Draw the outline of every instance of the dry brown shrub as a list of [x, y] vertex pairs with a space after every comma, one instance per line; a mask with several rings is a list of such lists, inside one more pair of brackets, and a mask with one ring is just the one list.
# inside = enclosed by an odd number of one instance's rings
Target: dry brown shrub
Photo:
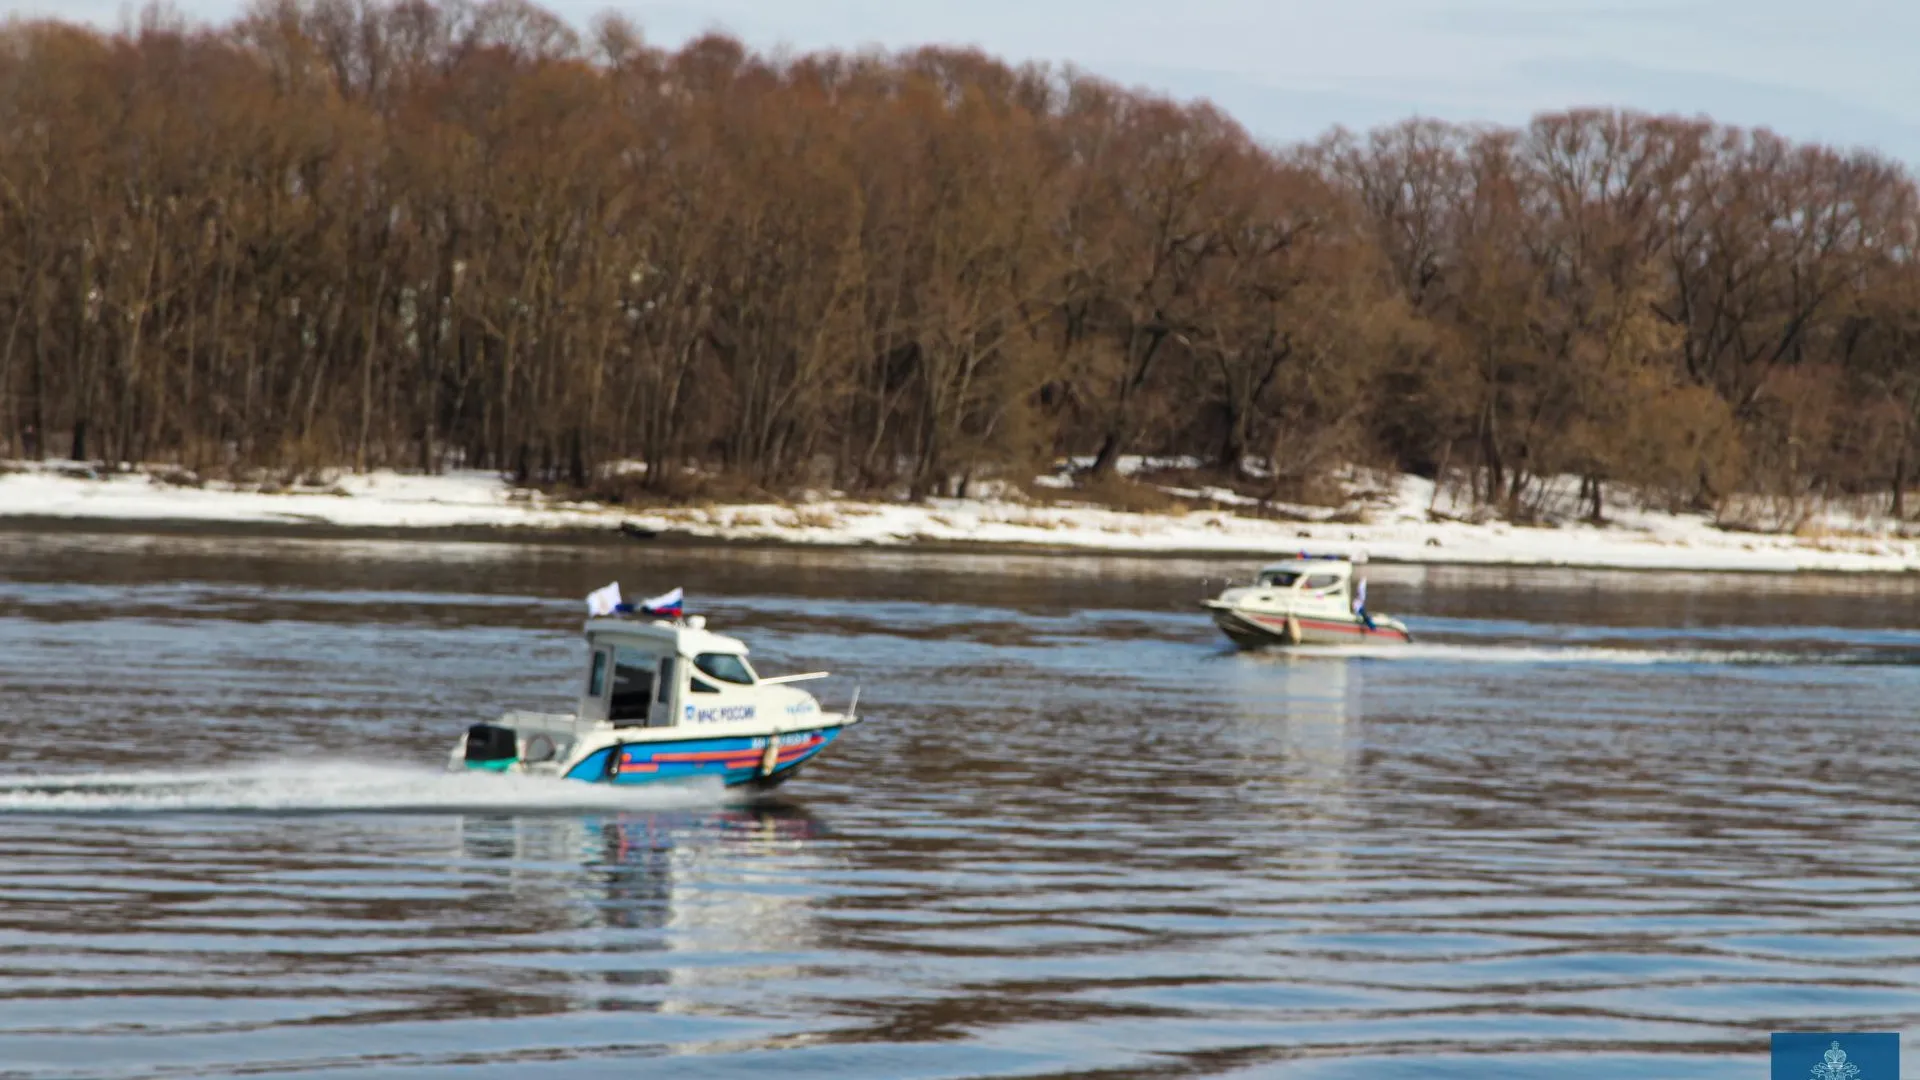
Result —
[[672, 469], [662, 470], [657, 479], [640, 472], [619, 472], [598, 476], [582, 490], [568, 493], [572, 497], [615, 506], [680, 506], [772, 501], [772, 495], [746, 478], [729, 473]]
[[1806, 527], [1818, 509], [1811, 498], [1788, 495], [1758, 495], [1746, 494], [1730, 496], [1721, 500], [1715, 519], [1716, 526], [1725, 531], [1771, 534], [1788, 533], [1796, 534]]
[[1314, 472], [1282, 475], [1270, 481], [1246, 485], [1256, 497], [1268, 500], [1281, 501], [1311, 506], [1344, 508], [1349, 500], [1348, 492], [1333, 472]]
[[644, 474], [616, 473], [596, 477], [581, 490], [566, 493], [577, 500], [620, 506], [641, 504], [648, 501]]
[[189, 488], [204, 488], [206, 481], [200, 474], [192, 470], [179, 467], [166, 467], [150, 472], [150, 479], [152, 483], [163, 486]]
[[1171, 513], [1184, 512], [1186, 506], [1176, 498], [1158, 487], [1115, 474], [1102, 477], [1083, 477], [1072, 492], [1078, 499], [1115, 510], [1145, 513]]

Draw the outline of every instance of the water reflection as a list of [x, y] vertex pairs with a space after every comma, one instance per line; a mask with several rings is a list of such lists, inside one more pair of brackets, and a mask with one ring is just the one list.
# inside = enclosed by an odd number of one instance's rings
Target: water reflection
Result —
[[[586, 816], [470, 815], [461, 820], [461, 850], [466, 858], [489, 869], [476, 903], [506, 914], [513, 932], [537, 938], [523, 954], [545, 954], [559, 967], [579, 966], [590, 1006], [669, 1013], [709, 1008], [713, 989], [796, 977], [804, 971], [799, 959], [820, 945], [813, 882], [834, 868], [818, 842], [825, 828], [815, 814], [796, 804], [771, 802], [737, 807]], [[572, 931], [543, 945], [537, 939]]]
[[1365, 731], [1362, 691], [1365, 666], [1362, 660], [1294, 655], [1281, 652], [1256, 652], [1236, 656], [1226, 667], [1225, 691], [1234, 717], [1234, 735], [1246, 749], [1240, 758], [1243, 779], [1253, 797], [1266, 806], [1272, 821], [1271, 843], [1297, 871], [1321, 879], [1344, 879], [1348, 869], [1343, 842], [1335, 834], [1356, 817], [1354, 797], [1359, 750]]
[[1277, 718], [1341, 722], [1361, 719], [1363, 708], [1361, 690], [1364, 679], [1364, 660], [1336, 656], [1302, 655], [1279, 650], [1230, 653], [1223, 658], [1224, 682], [1234, 713], [1245, 722], [1256, 723]]

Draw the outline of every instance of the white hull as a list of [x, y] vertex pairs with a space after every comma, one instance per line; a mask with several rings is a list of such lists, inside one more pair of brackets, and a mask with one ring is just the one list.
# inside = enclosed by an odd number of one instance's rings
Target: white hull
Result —
[[1347, 616], [1293, 613], [1282, 610], [1261, 610], [1209, 600], [1206, 604], [1216, 624], [1228, 637], [1243, 648], [1301, 645], [1401, 644], [1411, 642], [1411, 636], [1404, 624], [1389, 616], [1374, 616], [1370, 623], [1357, 616]]
[[[726, 785], [777, 786], [833, 743], [845, 729], [859, 721], [855, 715], [815, 712], [808, 716], [784, 718], [779, 724], [738, 723], [666, 728], [617, 727], [605, 721], [585, 721], [577, 717], [509, 712], [494, 724], [475, 725], [454, 747], [447, 767], [458, 772], [475, 769], [627, 785], [714, 777]], [[474, 760], [475, 740], [484, 737], [499, 745], [483, 760]]]
[[[495, 723], [473, 724], [451, 750], [449, 769], [557, 777], [594, 783], [637, 784], [688, 779], [717, 779], [727, 786], [771, 787], [791, 777], [859, 720], [851, 703], [844, 713], [824, 712], [815, 697], [788, 684], [826, 677], [824, 671], [765, 678], [750, 669], [743, 642], [706, 631], [704, 619], [696, 615], [683, 622], [592, 617], [587, 621], [588, 665], [578, 709], [572, 714], [508, 713]], [[606, 590], [618, 607], [617, 585]]]

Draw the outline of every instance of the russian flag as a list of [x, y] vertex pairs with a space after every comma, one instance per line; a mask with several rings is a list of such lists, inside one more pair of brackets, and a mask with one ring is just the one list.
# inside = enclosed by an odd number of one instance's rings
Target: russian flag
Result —
[[649, 615], [663, 616], [678, 618], [683, 614], [683, 588], [677, 587], [669, 592], [642, 602], [639, 606], [642, 612]]

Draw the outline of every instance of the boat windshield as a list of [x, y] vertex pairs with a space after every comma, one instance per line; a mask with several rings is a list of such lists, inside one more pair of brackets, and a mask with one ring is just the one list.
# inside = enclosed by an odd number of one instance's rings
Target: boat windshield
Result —
[[723, 653], [702, 653], [695, 657], [694, 664], [697, 669], [714, 678], [725, 682], [747, 685], [753, 684], [755, 680], [753, 675], [742, 658], [736, 655]]
[[1262, 576], [1261, 583], [1264, 586], [1282, 588], [1290, 588], [1301, 578], [1298, 573], [1290, 571], [1273, 571]]

